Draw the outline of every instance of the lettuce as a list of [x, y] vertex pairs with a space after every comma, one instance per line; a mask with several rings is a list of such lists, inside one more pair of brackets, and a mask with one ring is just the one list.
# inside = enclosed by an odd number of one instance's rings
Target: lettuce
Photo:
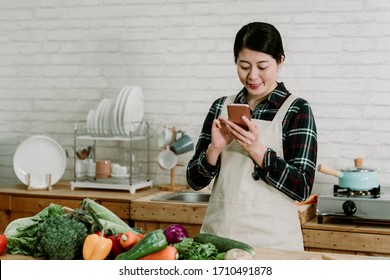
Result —
[[8, 253], [12, 254], [29, 255], [35, 255], [35, 249], [37, 244], [37, 240], [36, 235], [42, 223], [46, 221], [49, 217], [60, 214], [65, 214], [61, 205], [51, 204], [45, 208], [34, 216], [30, 217], [22, 218], [17, 219], [11, 222], [6, 228], [4, 232], [7, 238], [8, 242], [7, 249]]

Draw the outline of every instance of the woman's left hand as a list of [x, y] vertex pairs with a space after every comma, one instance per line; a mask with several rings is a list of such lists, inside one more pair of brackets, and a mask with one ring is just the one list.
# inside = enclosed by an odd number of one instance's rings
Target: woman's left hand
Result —
[[225, 121], [227, 128], [234, 137], [237, 142], [244, 150], [248, 152], [249, 156], [261, 166], [263, 161], [264, 155], [267, 148], [261, 143], [258, 129], [255, 123], [253, 123], [244, 116], [243, 115], [243, 119], [248, 127], [248, 131], [228, 120]]

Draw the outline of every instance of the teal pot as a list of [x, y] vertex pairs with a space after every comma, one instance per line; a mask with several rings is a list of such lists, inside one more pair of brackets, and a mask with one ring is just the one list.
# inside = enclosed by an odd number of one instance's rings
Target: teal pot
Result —
[[354, 191], [366, 191], [370, 190], [379, 186], [379, 177], [377, 172], [375, 169], [371, 169], [359, 167], [355, 167], [350, 169], [336, 170], [326, 166], [320, 164], [317, 169], [318, 171], [328, 175], [332, 175], [338, 178], [338, 183], [339, 187], [343, 188], [347, 188]]

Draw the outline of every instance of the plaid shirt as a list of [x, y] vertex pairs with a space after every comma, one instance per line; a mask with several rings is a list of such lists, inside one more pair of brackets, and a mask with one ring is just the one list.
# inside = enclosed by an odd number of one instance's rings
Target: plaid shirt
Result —
[[[309, 197], [313, 186], [317, 156], [317, 132], [314, 117], [310, 106], [308, 102], [301, 98], [297, 98], [290, 107], [282, 123], [283, 146], [284, 158], [278, 157], [272, 149], [268, 148], [264, 157], [264, 167], [258, 170], [261, 180], [278, 189], [293, 199], [299, 201], [303, 201]], [[215, 166], [209, 164], [205, 157], [205, 153], [211, 141], [211, 129], [213, 120], [220, 115], [223, 107], [226, 95], [214, 101], [206, 117], [196, 148], [194, 155], [188, 164], [186, 174], [189, 185], [195, 190], [199, 190], [207, 186], [215, 176], [218, 176], [220, 165], [220, 158]], [[252, 119], [258, 119], [272, 121], [278, 110], [286, 99], [290, 94], [283, 83], [278, 83], [276, 89], [270, 93], [267, 99], [260, 102], [252, 113]], [[245, 88], [238, 93], [235, 99], [234, 103], [246, 103], [246, 90]]]

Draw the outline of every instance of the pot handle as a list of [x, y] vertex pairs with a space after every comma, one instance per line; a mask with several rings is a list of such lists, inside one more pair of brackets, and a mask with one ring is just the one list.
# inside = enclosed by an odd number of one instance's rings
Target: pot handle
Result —
[[354, 159], [355, 167], [358, 168], [362, 168], [363, 166], [363, 159], [361, 158], [356, 158]]
[[318, 165], [317, 169], [318, 171], [328, 175], [332, 175], [336, 177], [341, 178], [342, 176], [342, 172], [331, 168], [322, 164]]

